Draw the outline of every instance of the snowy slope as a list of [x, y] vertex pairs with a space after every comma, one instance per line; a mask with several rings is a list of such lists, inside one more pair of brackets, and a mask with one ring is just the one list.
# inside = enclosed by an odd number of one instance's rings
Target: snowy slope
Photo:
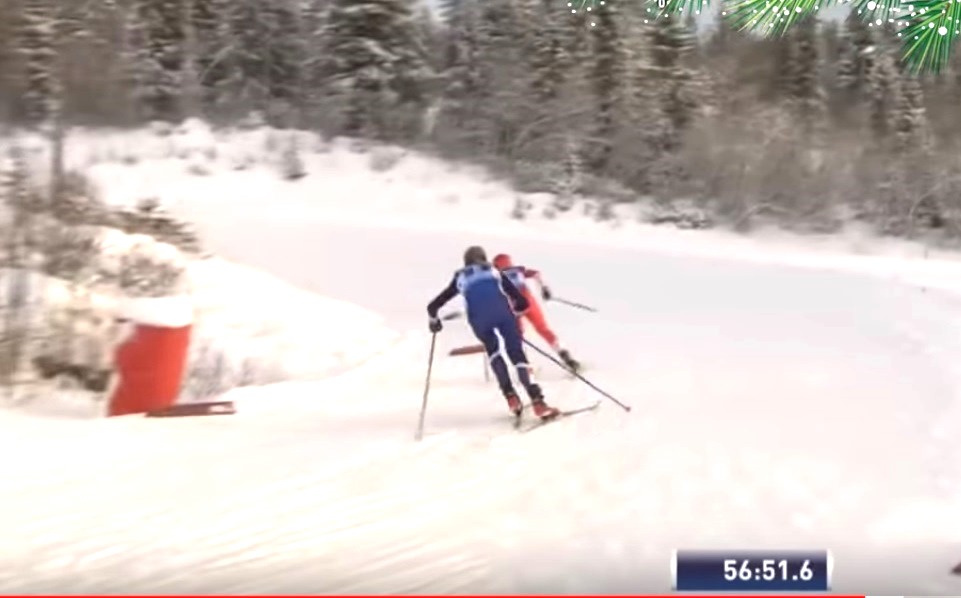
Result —
[[[367, 195], [383, 188], [403, 197], [457, 181], [426, 169], [419, 184], [343, 167], [340, 175], [281, 184], [260, 169], [188, 178], [173, 176], [174, 160], [163, 159], [134, 166], [99, 165], [97, 173], [114, 183], [117, 202], [140, 181], [197, 219], [212, 249], [305, 288], [376, 310], [407, 337], [399, 346], [337, 378], [234, 392], [242, 413], [213, 421], [45, 422], [5, 415], [0, 450], [30, 457], [1, 462], [0, 475], [16, 492], [6, 495], [0, 530], [0, 591], [175, 592], [666, 592], [671, 549], [686, 547], [801, 547], [834, 549], [836, 591], [884, 595], [957, 593], [961, 584], [946, 573], [961, 557], [960, 389], [959, 306], [951, 290], [951, 262], [921, 270], [891, 259], [846, 264], [872, 277], [819, 267], [816, 252], [767, 252], [765, 262], [731, 259], [744, 244], [735, 241], [694, 252], [669, 243], [655, 247], [588, 237], [582, 224], [526, 236], [517, 225], [489, 234], [495, 218], [470, 220], [473, 211], [390, 210]], [[606, 403], [602, 410], [522, 436], [511, 432], [495, 388], [484, 383], [479, 357], [446, 358], [445, 351], [470, 339], [461, 323], [451, 323], [441, 337], [424, 443], [412, 442], [425, 374], [424, 303], [445, 284], [465, 245], [478, 242], [543, 268], [560, 296], [597, 306], [597, 315], [549, 304], [548, 315], [564, 340], [591, 365], [590, 378], [635, 407], [629, 415]], [[591, 391], [536, 358], [549, 398], [561, 406], [593, 400]], [[344, 347], [354, 342], [341, 314], [318, 314], [315, 327], [332, 317]], [[897, 280], [921, 276], [942, 289], [925, 292]], [[337, 210], [332, 198], [350, 198], [350, 209]], [[776, 264], [778, 259], [809, 267], [801, 269]], [[476, 228], [473, 235], [444, 228]]]

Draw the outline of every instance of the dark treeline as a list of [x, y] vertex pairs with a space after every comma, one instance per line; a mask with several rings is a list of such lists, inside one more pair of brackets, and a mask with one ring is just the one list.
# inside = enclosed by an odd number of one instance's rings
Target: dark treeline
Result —
[[649, 199], [648, 205], [694, 207], [718, 221], [742, 227], [771, 218], [798, 228], [828, 230], [853, 219], [869, 222], [885, 233], [903, 235], [925, 230], [952, 239], [961, 226], [957, 112], [961, 81], [952, 71], [919, 79], [901, 69], [898, 39], [892, 26], [869, 26], [853, 15], [843, 22], [807, 20], [783, 38], [765, 39], [732, 30], [722, 23], [697, 35], [689, 17], [654, 18], [640, 0], [609, 0], [590, 13], [574, 14], [562, 0], [445, 0], [439, 16], [408, 0], [7, 0], [0, 5], [0, 120], [20, 126], [65, 125], [137, 126], [150, 121], [199, 117], [224, 126], [257, 112], [273, 126], [314, 129], [327, 135], [356, 136], [420, 148], [453, 158], [481, 162], [512, 178], [521, 189], [559, 192], [556, 210], [569, 209], [579, 193], [619, 202]]

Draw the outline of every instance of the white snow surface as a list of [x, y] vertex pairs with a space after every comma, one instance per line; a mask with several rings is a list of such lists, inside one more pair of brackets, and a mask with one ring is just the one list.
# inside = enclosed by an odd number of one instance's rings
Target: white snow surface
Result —
[[[237, 416], [164, 421], [134, 418], [78, 422], [2, 413], [0, 475], [7, 485], [0, 522], [0, 592], [290, 593], [662, 593], [670, 590], [669, 555], [676, 548], [828, 548], [835, 554], [835, 591], [857, 594], [910, 595], [958, 594], [961, 578], [947, 573], [961, 558], [961, 305], [958, 261], [908, 245], [861, 240], [862, 255], [851, 255], [852, 239], [738, 238], [720, 233], [681, 233], [626, 223], [615, 229], [569, 216], [557, 220], [507, 221], [512, 196], [503, 185], [431, 158], [409, 154], [388, 170], [376, 171], [348, 144], [302, 140], [308, 178], [284, 182], [263, 158], [265, 131], [215, 135], [195, 126], [171, 137], [88, 134], [71, 156], [80, 165], [102, 156], [90, 169], [115, 204], [151, 195], [197, 222], [210, 249], [301, 287], [379, 313], [402, 338], [389, 348], [356, 350], [371, 356], [363, 364], [327, 379], [236, 390]], [[598, 307], [596, 315], [549, 302], [546, 313], [564, 342], [590, 366], [585, 375], [635, 408], [629, 415], [606, 401], [600, 410], [517, 435], [494, 385], [484, 382], [480, 357], [446, 357], [449, 348], [473, 341], [462, 322], [449, 323], [439, 339], [428, 406], [426, 440], [412, 441], [424, 387], [428, 344], [423, 306], [447, 283], [465, 247], [476, 242], [543, 270], [558, 296]], [[532, 353], [549, 400], [564, 408], [595, 400], [594, 392]], [[355, 315], [330, 305], [303, 321], [345, 352], [355, 347]], [[285, 309], [251, 291], [237, 301]], [[203, 160], [203, 176], [186, 174], [191, 160]], [[135, 164], [106, 161], [103, 144], [113, 144], [115, 157]], [[244, 156], [246, 170], [231, 170], [230, 156]], [[189, 137], [191, 152], [168, 148]]]
[[392, 347], [402, 338], [402, 334], [390, 327], [381, 315], [352, 303], [306, 291], [266, 272], [216, 257], [192, 262], [188, 270], [194, 311], [194, 334], [198, 343], [208, 343], [213, 350], [222, 351], [233, 364], [249, 361], [265, 376], [278, 380], [303, 379], [320, 379], [341, 373]]

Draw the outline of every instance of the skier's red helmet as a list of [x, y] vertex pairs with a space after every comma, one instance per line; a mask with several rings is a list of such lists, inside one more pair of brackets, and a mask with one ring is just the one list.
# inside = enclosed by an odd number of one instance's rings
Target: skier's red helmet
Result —
[[507, 254], [502, 253], [495, 256], [492, 263], [496, 269], [501, 270], [512, 267], [512, 262], [511, 257]]

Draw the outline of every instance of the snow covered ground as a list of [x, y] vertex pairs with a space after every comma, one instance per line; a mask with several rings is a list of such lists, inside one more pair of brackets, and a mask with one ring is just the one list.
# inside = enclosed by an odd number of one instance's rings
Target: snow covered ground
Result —
[[[189, 270], [195, 309], [196, 335], [198, 341], [223, 354], [235, 365], [245, 363], [256, 370], [248, 373], [261, 382], [300, 379], [319, 379], [340, 373], [393, 346], [402, 335], [387, 326], [380, 315], [353, 304], [306, 291], [260, 270], [214, 257], [194, 262]], [[344, 343], [341, 338], [350, 335], [352, 343]], [[316, 314], [327, 314], [319, 319]]]
[[[917, 247], [862, 241], [863, 255], [840, 255], [852, 241], [747, 240], [716, 233], [681, 233], [625, 223], [617, 230], [573, 217], [520, 223], [504, 218], [514, 199], [500, 184], [414, 155], [381, 172], [344, 145], [302, 141], [308, 177], [284, 182], [265, 159], [263, 130], [214, 139], [192, 131], [193, 152], [172, 151], [167, 141], [115, 137], [108, 142], [137, 154], [136, 165], [101, 161], [91, 167], [112, 202], [129, 202], [149, 193], [197, 221], [210, 249], [227, 258], [265, 270], [297, 286], [376, 311], [403, 337], [390, 349], [337, 377], [234, 391], [241, 412], [233, 417], [158, 422], [139, 418], [77, 423], [3, 414], [0, 451], [20, 456], [0, 463], [0, 475], [10, 488], [0, 520], [0, 592], [230, 592], [261, 593], [666, 592], [669, 588], [669, 558], [674, 548], [830, 548], [836, 553], [835, 590], [879, 595], [959, 593], [961, 580], [947, 573], [961, 558], [961, 300], [955, 292], [961, 270], [950, 256], [923, 255]], [[629, 415], [612, 406], [523, 435], [513, 434], [494, 386], [484, 383], [479, 357], [447, 358], [446, 350], [470, 340], [462, 323], [450, 323], [440, 339], [423, 443], [412, 442], [423, 387], [428, 344], [423, 304], [445, 284], [464, 247], [477, 242], [544, 269], [559, 296], [598, 307], [596, 315], [549, 303], [548, 316], [564, 340], [590, 367], [588, 377], [635, 408]], [[337, 309], [312, 313], [313, 330], [330, 330], [331, 347], [353, 348], [364, 319]], [[535, 357], [548, 397], [560, 406], [583, 404], [597, 395]], [[103, 137], [84, 141], [80, 164], [105, 147]], [[246, 156], [246, 170], [232, 170], [230, 153]]]
[[[339, 374], [394, 346], [402, 335], [385, 324], [382, 316], [354, 304], [318, 295], [291, 285], [263, 271], [215, 257], [195, 259], [179, 254], [175, 248], [139, 235], [130, 235], [108, 228], [101, 243], [108, 251], [101, 257], [105, 263], [130, 243], [146, 243], [147, 250], [183, 264], [193, 308], [193, 337], [187, 378], [181, 401], [213, 400], [222, 393], [237, 386], [260, 385], [279, 381], [320, 379]], [[113, 345], [119, 333], [110, 322], [121, 313], [121, 299], [116, 290], [102, 285], [84, 293], [71, 291], [66, 281], [52, 278], [30, 284], [45, 293], [44, 307], [35, 310], [35, 317], [74, 323], [68, 344], [53, 355], [68, 362], [97, 369], [109, 368]], [[101, 417], [104, 406], [101, 394], [84, 391], [68, 379], [56, 379], [19, 387], [15, 397], [0, 397], [0, 406], [16, 405], [19, 410], [35, 415], [75, 418]], [[69, 314], [80, 308], [88, 316], [84, 318]], [[344, 344], [340, 337], [349, 333], [353, 342]], [[317, 320], [319, 312], [328, 316]]]

